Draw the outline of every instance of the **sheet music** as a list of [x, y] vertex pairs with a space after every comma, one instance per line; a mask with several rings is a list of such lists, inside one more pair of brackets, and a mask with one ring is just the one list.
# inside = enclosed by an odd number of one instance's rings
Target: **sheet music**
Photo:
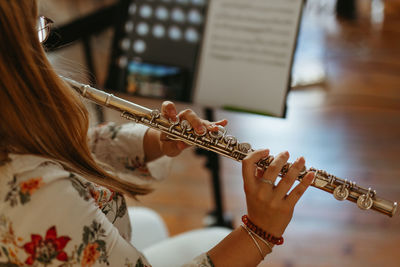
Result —
[[207, 22], [197, 79], [194, 102], [210, 106], [222, 107], [227, 106], [267, 113], [277, 116], [283, 116], [284, 112], [293, 52], [297, 35], [298, 26], [302, 5], [302, 0], [211, 0], [209, 8]]

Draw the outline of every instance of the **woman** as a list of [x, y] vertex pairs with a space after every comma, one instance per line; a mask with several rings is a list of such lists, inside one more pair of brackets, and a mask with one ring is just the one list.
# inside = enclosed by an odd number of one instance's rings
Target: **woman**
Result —
[[[0, 168], [0, 248], [0, 262], [6, 266], [96, 266], [100, 265], [121, 266], [149, 266], [147, 259], [128, 242], [129, 227], [123, 195], [133, 197], [149, 193], [149, 188], [120, 178], [113, 174], [120, 171], [138, 176], [149, 177], [145, 163], [164, 155], [175, 156], [186, 146], [182, 143], [170, 141], [156, 131], [132, 124], [117, 127], [111, 124], [96, 128], [88, 137], [88, 114], [80, 100], [70, 88], [57, 76], [47, 60], [38, 38], [37, 25], [37, 5], [35, 0], [1, 0], [0, 5]], [[278, 155], [265, 173], [256, 172], [256, 162], [268, 156], [268, 150], [258, 150], [247, 157], [243, 162], [243, 176], [248, 212], [248, 217], [244, 219], [245, 226], [237, 228], [216, 246], [185, 265], [190, 266], [255, 266], [271, 251], [274, 244], [278, 244], [292, 216], [294, 206], [312, 181], [313, 173], [309, 174], [288, 194], [299, 172], [304, 167], [304, 159], [300, 158], [294, 163], [285, 177], [274, 187], [275, 181], [279, 171], [288, 160], [289, 154], [285, 152]], [[200, 119], [190, 109], [178, 114], [172, 102], [163, 102], [162, 112], [165, 117], [173, 119], [177, 116], [188, 120], [199, 133], [215, 128], [215, 124], [226, 125], [226, 120], [213, 124]], [[99, 164], [99, 159], [108, 165]]]

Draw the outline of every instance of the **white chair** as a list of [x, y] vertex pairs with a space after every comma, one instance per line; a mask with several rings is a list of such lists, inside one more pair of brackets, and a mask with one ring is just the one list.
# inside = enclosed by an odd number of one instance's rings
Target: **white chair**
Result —
[[141, 207], [129, 207], [129, 214], [132, 226], [132, 244], [144, 254], [153, 267], [178, 267], [189, 261], [199, 255], [208, 251], [230, 233], [230, 229], [219, 227], [213, 227], [189, 231], [173, 237], [168, 237], [168, 231], [162, 219], [157, 213], [150, 209]]

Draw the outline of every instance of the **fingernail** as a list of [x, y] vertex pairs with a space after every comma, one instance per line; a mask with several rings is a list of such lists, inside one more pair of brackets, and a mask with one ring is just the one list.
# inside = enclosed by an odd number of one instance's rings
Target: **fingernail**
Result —
[[202, 126], [197, 127], [195, 130], [197, 133], [202, 134], [206, 132], [206, 130], [207, 130], [205, 126], [201, 125]]
[[218, 126], [214, 124], [212, 124], [207, 127], [210, 129], [212, 129]]
[[304, 156], [303, 158], [302, 156], [296, 159], [296, 163], [300, 163], [304, 164], [305, 162]]

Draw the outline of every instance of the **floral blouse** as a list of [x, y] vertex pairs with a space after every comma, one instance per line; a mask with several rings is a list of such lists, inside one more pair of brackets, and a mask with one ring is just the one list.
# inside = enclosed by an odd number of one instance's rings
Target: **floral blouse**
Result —
[[[92, 183], [78, 175], [67, 171], [56, 161], [33, 155], [24, 155], [10, 154], [10, 161], [0, 166], [0, 266], [80, 266], [84, 267], [97, 266], [119, 266], [132, 267], [151, 266], [145, 257], [130, 244], [131, 228], [124, 197], [118, 193]], [[100, 160], [114, 167], [119, 173], [137, 180], [148, 181], [154, 180], [144, 159], [143, 138], [147, 128], [133, 123], [121, 125], [107, 124], [95, 128], [89, 132], [89, 141], [93, 154]], [[203, 254], [184, 266], [188, 267], [197, 266], [211, 267], [213, 263]]]

